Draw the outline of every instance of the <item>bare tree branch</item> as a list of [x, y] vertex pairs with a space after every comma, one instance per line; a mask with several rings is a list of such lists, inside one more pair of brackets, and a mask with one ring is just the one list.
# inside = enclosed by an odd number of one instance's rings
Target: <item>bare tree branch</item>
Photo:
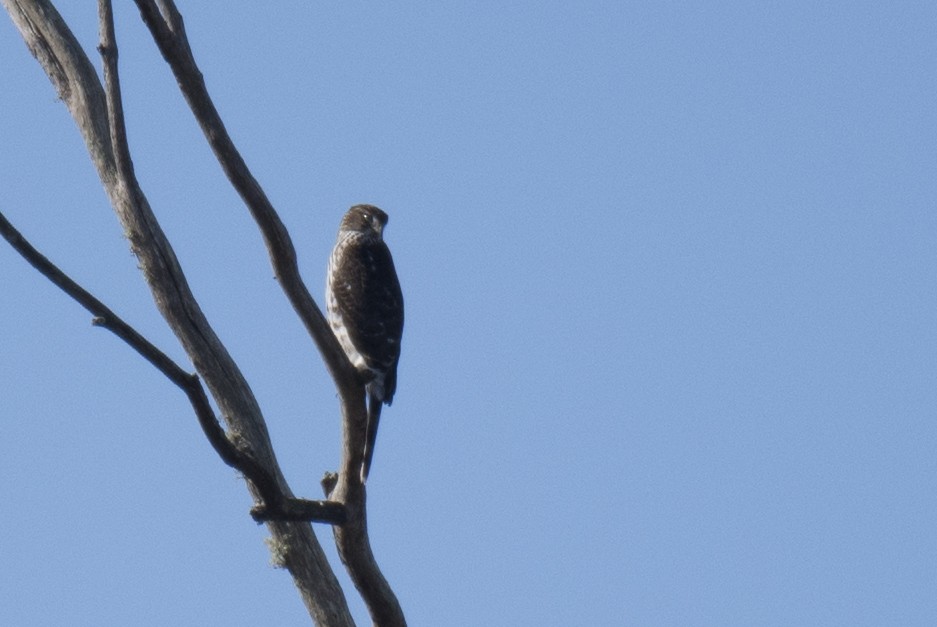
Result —
[[333, 528], [340, 557], [368, 607], [375, 625], [400, 626], [407, 624], [397, 599], [374, 559], [367, 532], [366, 493], [359, 476], [364, 448], [366, 416], [362, 384], [301, 278], [292, 241], [280, 218], [233, 143], [210, 97], [189, 45], [182, 17], [172, 0], [135, 0], [144, 21], [176, 78], [182, 92], [215, 155], [232, 184], [241, 196], [262, 232], [276, 275], [284, 291], [315, 342], [338, 388], [343, 413], [343, 444], [342, 467], [333, 489], [327, 489], [327, 496], [346, 505], [350, 517], [345, 525]]
[[[90, 61], [49, 0], [1, 0], [24, 39], [48, 75], [78, 125], [111, 202], [121, 222], [160, 311], [169, 324], [208, 387], [232, 433], [232, 439], [249, 450], [251, 457], [268, 470], [285, 496], [293, 496], [277, 464], [260, 409], [244, 377], [208, 323], [190, 291], [183, 272], [132, 172], [119, 100], [112, 96], [120, 90], [115, 74], [107, 83], [112, 97], [109, 101]], [[353, 624], [343, 594], [308, 524], [274, 521], [268, 524], [279, 563], [290, 571], [312, 618], [320, 625], [345, 627]], [[102, 47], [105, 53], [114, 46], [109, 2], [102, 0]], [[248, 488], [259, 498], [258, 488], [248, 481]], [[127, 151], [115, 157], [115, 151]]]
[[262, 188], [254, 177], [231, 139], [209, 94], [188, 42], [182, 17], [172, 0], [135, 0], [144, 21], [177, 80], [181, 91], [225, 173], [253, 216], [264, 238], [276, 276], [288, 298], [322, 354], [331, 373], [338, 385], [357, 383], [357, 375], [300, 276], [295, 248], [287, 230]]
[[187, 393], [206, 434], [224, 461], [244, 472], [252, 492], [264, 501], [252, 509], [252, 517], [267, 521], [273, 536], [271, 545], [280, 563], [290, 570], [314, 621], [325, 626], [352, 624], [344, 598], [308, 525], [297, 526], [283, 521], [326, 520], [332, 523], [339, 554], [378, 625], [406, 625], [399, 603], [374, 560], [367, 535], [365, 490], [359, 479], [366, 420], [363, 386], [300, 277], [295, 250], [284, 225], [233, 144], [207, 92], [186, 37], [182, 18], [172, 0], [134, 0], [223, 168], [255, 218], [264, 237], [277, 278], [317, 346], [339, 390], [344, 423], [341, 472], [322, 482], [331, 501], [324, 503], [293, 498], [275, 460], [263, 418], [246, 381], [210, 327], [192, 296], [173, 252], [135, 179], [124, 125], [111, 2], [99, 0], [100, 46], [106, 87], [102, 88], [94, 68], [48, 0], [2, 0], [32, 52], [43, 66], [76, 121], [159, 308], [207, 384], [232, 432], [230, 438], [218, 423], [197, 377], [186, 373], [101, 304], [98, 322], [114, 331], [158, 367]]
[[219, 424], [197, 375], [188, 373], [103, 303], [78, 284], [31, 245], [4, 215], [0, 212], [0, 235], [35, 268], [55, 285], [79, 303], [94, 316], [92, 323], [112, 332], [153, 365], [172, 382], [186, 393], [206, 437], [223, 461], [240, 472], [257, 487], [263, 498], [263, 503], [252, 508], [252, 515], [257, 521], [276, 520], [312, 521], [343, 525], [347, 518], [344, 507], [339, 503], [328, 501], [310, 501], [302, 499], [289, 499], [280, 493], [278, 485], [270, 473], [246, 453], [235, 446]]

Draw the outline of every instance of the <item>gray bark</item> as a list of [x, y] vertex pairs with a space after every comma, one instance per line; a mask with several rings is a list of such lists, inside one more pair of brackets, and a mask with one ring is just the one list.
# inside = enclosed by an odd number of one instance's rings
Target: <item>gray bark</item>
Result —
[[[113, 44], [113, 29], [102, 18], [102, 52], [105, 57], [107, 91], [101, 84], [91, 62], [51, 3], [46, 0], [1, 0], [30, 49], [49, 76], [59, 96], [74, 117], [110, 201], [120, 221], [161, 314], [173, 330], [217, 404], [233, 441], [266, 468], [275, 478], [283, 495], [292, 496], [276, 460], [261, 410], [245, 378], [209, 324], [193, 296], [176, 257], [134, 175], [124, 132], [116, 71], [116, 48]], [[329, 627], [353, 625], [345, 597], [308, 522], [267, 522], [272, 538], [271, 545], [276, 561], [290, 572], [314, 623]], [[109, 2], [101, 2], [102, 17], [110, 12]], [[107, 54], [113, 54], [113, 65], [107, 73]], [[248, 481], [255, 500], [259, 496]]]

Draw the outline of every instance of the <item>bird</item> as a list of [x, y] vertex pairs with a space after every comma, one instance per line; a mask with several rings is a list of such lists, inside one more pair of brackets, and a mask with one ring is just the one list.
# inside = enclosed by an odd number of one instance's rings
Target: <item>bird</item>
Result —
[[382, 407], [391, 404], [395, 395], [404, 319], [403, 296], [391, 253], [383, 238], [383, 232], [388, 222], [387, 213], [372, 205], [360, 204], [351, 207], [342, 218], [336, 242], [329, 259], [326, 292], [328, 321], [348, 359], [366, 382], [367, 416], [366, 438], [360, 475], [362, 483], [366, 482], [370, 469]]

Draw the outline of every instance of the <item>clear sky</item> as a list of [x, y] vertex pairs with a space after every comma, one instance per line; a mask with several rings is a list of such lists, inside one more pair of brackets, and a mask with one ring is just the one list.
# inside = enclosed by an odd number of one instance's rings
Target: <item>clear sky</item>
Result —
[[[386, 233], [403, 285], [407, 314], [397, 396], [384, 416], [368, 488], [373, 548], [412, 625], [937, 625], [937, 68], [937, 9], [933, 2], [753, 2], [292, 3], [181, 3], [194, 51], [229, 130], [293, 234], [306, 280], [318, 297], [339, 218], [355, 202], [377, 203], [392, 216]], [[272, 567], [242, 481], [209, 449], [182, 394], [4, 245], [0, 246], [0, 495], [5, 519], [0, 540], [0, 625], [298, 625], [309, 620], [288, 575]], [[137, 173], [209, 319], [241, 365], [262, 405], [282, 465], [295, 491], [317, 499], [322, 473], [338, 466], [339, 430], [335, 392], [315, 350], [275, 283], [258, 231], [219, 170], [135, 9], [116, 2], [124, 101]], [[71, 118], [7, 18], [0, 18], [0, 208], [40, 249], [183, 364], [189, 364], [155, 309]], [[97, 37], [93, 3], [62, 2], [79, 39], [93, 52]], [[318, 537], [334, 558], [331, 532], [319, 526]], [[354, 614], [365, 625], [365, 610], [350, 590]]]

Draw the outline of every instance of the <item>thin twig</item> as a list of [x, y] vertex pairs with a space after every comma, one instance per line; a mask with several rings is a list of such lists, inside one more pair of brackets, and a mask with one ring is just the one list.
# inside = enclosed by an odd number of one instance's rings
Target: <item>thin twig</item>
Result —
[[93, 323], [112, 332], [129, 345], [179, 387], [185, 388], [187, 378], [191, 376], [182, 369], [165, 354], [125, 322], [103, 303], [74, 281], [31, 245], [1, 212], [0, 214], [0, 234], [22, 257], [55, 285], [76, 301], [94, 316]]
[[110, 0], [99, 0], [99, 21], [101, 25], [100, 43], [97, 49], [102, 58], [104, 73], [104, 84], [111, 142], [118, 176], [125, 182], [133, 180], [134, 174], [124, 120], [121, 92], [118, 69], [118, 51], [114, 29], [112, 6]]
[[272, 476], [251, 457], [232, 442], [217, 420], [198, 376], [187, 372], [98, 299], [72, 279], [30, 244], [20, 232], [0, 212], [0, 235], [28, 262], [44, 276], [93, 315], [93, 324], [110, 331], [125, 342], [184, 392], [192, 405], [204, 433], [215, 450], [224, 462], [240, 472], [256, 486], [265, 502], [252, 508], [251, 514], [258, 522], [270, 520], [314, 521], [342, 525], [347, 518], [345, 509], [340, 503], [289, 498], [283, 496]]

